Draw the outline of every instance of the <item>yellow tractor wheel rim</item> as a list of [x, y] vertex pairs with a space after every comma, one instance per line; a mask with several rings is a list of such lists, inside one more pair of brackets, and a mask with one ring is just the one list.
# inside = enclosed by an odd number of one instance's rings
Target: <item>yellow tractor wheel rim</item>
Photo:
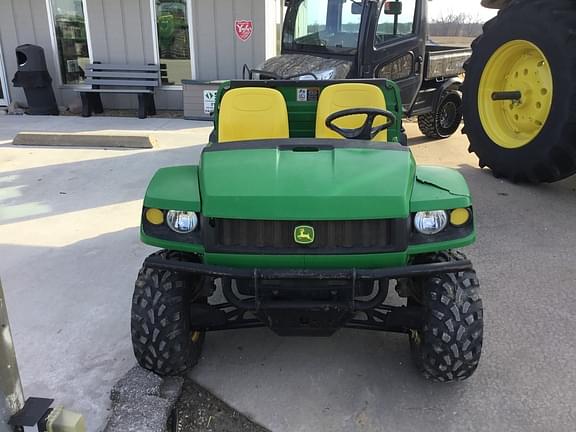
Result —
[[[481, 123], [485, 131], [494, 143], [505, 149], [517, 149], [525, 146], [534, 140], [539, 134], [546, 123], [552, 107], [553, 91], [553, 79], [550, 65], [544, 53], [533, 43], [523, 40], [514, 40], [500, 47], [492, 56], [486, 65], [480, 81], [478, 96], [478, 104]], [[504, 92], [517, 93], [521, 94], [521, 99], [494, 100], [497, 94]]]

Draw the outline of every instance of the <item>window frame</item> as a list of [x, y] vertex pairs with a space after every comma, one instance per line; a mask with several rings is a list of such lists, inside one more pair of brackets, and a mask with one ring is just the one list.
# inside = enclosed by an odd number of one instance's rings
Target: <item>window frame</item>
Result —
[[[195, 47], [194, 28], [192, 8], [192, 0], [184, 0], [186, 1], [190, 51], [191, 77], [187, 79], [195, 80], [197, 76], [197, 68]], [[161, 66], [159, 42], [157, 16], [156, 0], [150, 0], [151, 19], [154, 55], [154, 60], [156, 65]], [[160, 89], [166, 90], [183, 91], [183, 85], [161, 85]]]
[[1, 43], [0, 44], [0, 87], [2, 90], [3, 96], [0, 100], [0, 106], [9, 106], [11, 102], [6, 72], [3, 55]]
[[[58, 80], [59, 88], [73, 89], [76, 88], [86, 88], [90, 86], [86, 84], [70, 84], [64, 83], [61, 70], [60, 57], [60, 53], [59, 53], [55, 19], [54, 14], [54, 10], [52, 4], [52, 0], [46, 0], [46, 5], [47, 9], [50, 33], [52, 50], [54, 57], [54, 63]], [[87, 43], [90, 63], [93, 63], [93, 54], [91, 34], [87, 5], [87, 0], [81, 0], [83, 9], [85, 27], [87, 39]]]
[[381, 17], [387, 0], [383, 0], [381, 3], [376, 24], [376, 28], [374, 34], [374, 42], [373, 44], [375, 49], [381, 48], [381, 47], [386, 45], [393, 41], [400, 41], [414, 36], [417, 32], [417, 21], [416, 19], [418, 11], [418, 1], [414, 0], [414, 13], [412, 19], [412, 32], [408, 34], [396, 35], [396, 38], [387, 40], [386, 42], [376, 43], [378, 35], [378, 28]]
[[[346, 57], [357, 56], [359, 49], [359, 44], [362, 30], [365, 25], [366, 16], [364, 14], [364, 9], [359, 25], [359, 31], [356, 46], [351, 48], [349, 47], [337, 47], [331, 46], [323, 47], [318, 45], [298, 44], [295, 37], [296, 25], [302, 3], [307, 0], [292, 0], [288, 6], [283, 27], [282, 41], [281, 45], [282, 49], [288, 52], [305, 53], [313, 53], [334, 55]], [[327, 14], [330, 14], [330, 6], [331, 0], [327, 0]], [[370, 5], [366, 2], [363, 7], [365, 8]], [[328, 15], [325, 21], [328, 22]]]

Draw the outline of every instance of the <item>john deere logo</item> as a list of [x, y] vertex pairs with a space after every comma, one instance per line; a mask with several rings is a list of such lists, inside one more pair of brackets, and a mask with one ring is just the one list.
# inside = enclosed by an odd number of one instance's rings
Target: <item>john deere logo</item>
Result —
[[297, 226], [294, 231], [294, 238], [296, 243], [304, 245], [311, 244], [315, 241], [315, 232], [313, 227], [309, 226]]

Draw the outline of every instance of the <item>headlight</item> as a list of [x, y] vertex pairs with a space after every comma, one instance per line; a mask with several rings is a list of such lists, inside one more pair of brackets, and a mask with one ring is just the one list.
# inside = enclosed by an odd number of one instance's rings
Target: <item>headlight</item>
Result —
[[197, 214], [193, 212], [183, 211], [169, 211], [166, 217], [166, 221], [170, 229], [177, 233], [182, 234], [187, 234], [193, 231], [197, 228], [198, 224], [198, 218]]
[[414, 225], [417, 231], [422, 234], [429, 235], [434, 235], [439, 233], [445, 229], [448, 223], [448, 216], [446, 212], [441, 210], [442, 211], [430, 211], [420, 212], [416, 213], [414, 220]]

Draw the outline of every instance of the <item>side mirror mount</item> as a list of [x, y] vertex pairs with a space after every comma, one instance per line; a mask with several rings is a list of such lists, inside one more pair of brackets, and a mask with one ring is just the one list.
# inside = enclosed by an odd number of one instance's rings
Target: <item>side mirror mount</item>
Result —
[[353, 1], [351, 11], [352, 15], [362, 15], [363, 11], [363, 3], [359, 3], [355, 1]]
[[403, 10], [403, 5], [401, 1], [387, 1], [384, 5], [384, 11], [385, 15], [391, 15], [398, 16], [402, 14]]

